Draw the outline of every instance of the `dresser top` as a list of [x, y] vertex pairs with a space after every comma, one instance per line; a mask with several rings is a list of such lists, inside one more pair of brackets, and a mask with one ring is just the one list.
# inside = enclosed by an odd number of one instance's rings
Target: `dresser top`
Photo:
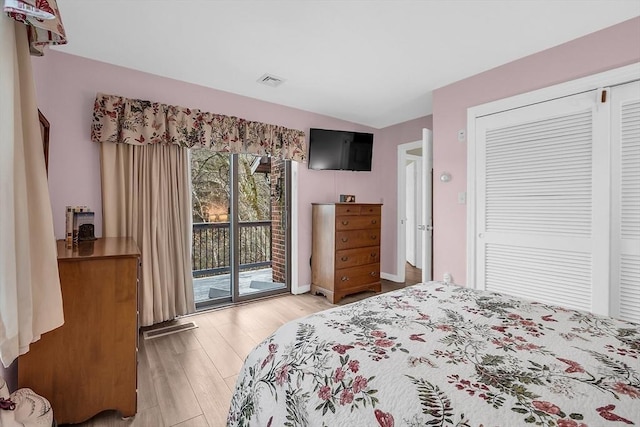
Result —
[[312, 205], [338, 205], [359, 206], [381, 206], [384, 204], [380, 203], [366, 203], [346, 202], [338, 202], [332, 203], [329, 202], [325, 203], [312, 203]]
[[137, 257], [141, 254], [133, 238], [129, 237], [108, 237], [106, 238], [100, 238], [94, 241], [88, 241], [80, 242], [77, 248], [71, 249], [66, 248], [65, 240], [58, 240], [57, 244], [58, 260], [65, 260], [69, 261], [91, 259], [97, 259], [111, 257]]

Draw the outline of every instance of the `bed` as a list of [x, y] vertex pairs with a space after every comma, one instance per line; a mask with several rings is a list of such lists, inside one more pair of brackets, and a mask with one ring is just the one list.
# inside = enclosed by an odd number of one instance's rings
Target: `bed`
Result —
[[249, 353], [238, 377], [228, 417], [229, 426], [507, 426], [534, 425], [567, 427], [640, 425], [640, 325], [483, 291], [431, 282], [412, 286], [311, 315], [284, 325]]

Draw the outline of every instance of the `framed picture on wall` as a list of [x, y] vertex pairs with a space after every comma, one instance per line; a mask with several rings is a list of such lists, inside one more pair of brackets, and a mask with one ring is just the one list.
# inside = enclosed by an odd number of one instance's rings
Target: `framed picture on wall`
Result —
[[38, 109], [39, 120], [40, 124], [40, 129], [42, 137], [45, 163], [45, 167], [48, 174], [48, 164], [49, 144], [50, 124], [42, 112]]
[[355, 203], [356, 199], [355, 200], [355, 195], [340, 195], [340, 202]]

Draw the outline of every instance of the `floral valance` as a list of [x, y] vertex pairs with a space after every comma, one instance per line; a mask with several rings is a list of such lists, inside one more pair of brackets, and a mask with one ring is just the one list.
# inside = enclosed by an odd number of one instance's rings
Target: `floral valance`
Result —
[[4, 11], [10, 17], [28, 26], [28, 33], [31, 55], [42, 56], [43, 52], [44, 46], [51, 44], [67, 44], [66, 35], [56, 0], [4, 0]]
[[235, 117], [200, 111], [200, 110], [98, 93], [95, 100], [91, 136], [92, 141], [101, 142], [126, 143], [136, 145], [163, 143], [170, 143], [185, 147], [208, 147], [215, 151], [234, 153], [245, 153], [257, 155], [265, 155], [302, 162], [306, 161], [306, 141], [304, 132], [280, 126], [250, 121]]

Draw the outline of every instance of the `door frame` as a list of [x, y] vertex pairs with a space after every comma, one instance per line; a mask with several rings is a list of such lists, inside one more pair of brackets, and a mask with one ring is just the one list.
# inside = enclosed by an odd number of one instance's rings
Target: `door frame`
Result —
[[406, 170], [405, 166], [408, 159], [408, 151], [420, 148], [422, 148], [422, 140], [401, 144], [397, 146], [398, 153], [397, 158], [397, 232], [397, 239], [396, 282], [405, 282], [406, 248]]
[[589, 76], [491, 102], [467, 108], [467, 243], [467, 258], [466, 287], [477, 288], [476, 267], [477, 263], [476, 256], [477, 235], [476, 226], [477, 212], [476, 163], [479, 159], [477, 155], [476, 144], [476, 120], [481, 117], [557, 98], [569, 96], [583, 92], [635, 80], [640, 73], [640, 62], [639, 62]]
[[[413, 142], [401, 144], [397, 145], [397, 204], [396, 208], [397, 216], [397, 220], [396, 275], [393, 280], [400, 283], [405, 282], [406, 246], [406, 178], [405, 166], [409, 156], [408, 151], [419, 148], [423, 149], [422, 156], [422, 186], [422, 209], [423, 217], [430, 221], [431, 213], [424, 210], [429, 209], [432, 203], [427, 203], [425, 194], [427, 190], [425, 182], [427, 174], [431, 174], [425, 166], [427, 161], [424, 151], [427, 147], [424, 133], [429, 131], [425, 129], [423, 132], [423, 138]], [[422, 262], [422, 280], [426, 281], [431, 279], [431, 268], [430, 263]], [[432, 252], [425, 249], [426, 241], [421, 237], [432, 231], [427, 230], [419, 237], [422, 244], [422, 255]], [[422, 223], [423, 219], [417, 219], [417, 222]], [[430, 243], [432, 246], [432, 239], [428, 239]], [[431, 191], [431, 199], [434, 197]]]

